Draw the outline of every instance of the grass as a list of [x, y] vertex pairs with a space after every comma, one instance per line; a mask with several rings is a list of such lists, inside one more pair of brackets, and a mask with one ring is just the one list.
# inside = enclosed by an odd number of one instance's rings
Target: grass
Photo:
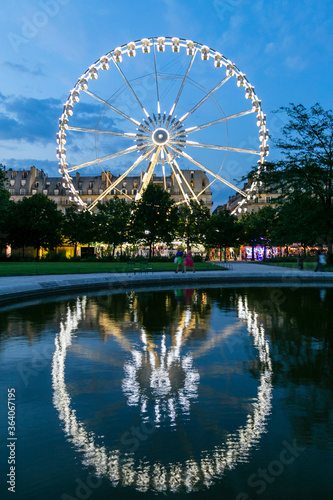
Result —
[[[11, 276], [34, 275], [66, 274], [101, 273], [111, 273], [120, 272], [125, 273], [129, 272], [129, 265], [125, 262], [0, 262], [0, 276]], [[171, 262], [157, 262], [152, 264], [153, 272], [175, 271], [176, 265]], [[221, 267], [210, 263], [203, 262], [201, 263], [195, 263], [195, 270], [199, 271], [204, 270], [225, 270]]]

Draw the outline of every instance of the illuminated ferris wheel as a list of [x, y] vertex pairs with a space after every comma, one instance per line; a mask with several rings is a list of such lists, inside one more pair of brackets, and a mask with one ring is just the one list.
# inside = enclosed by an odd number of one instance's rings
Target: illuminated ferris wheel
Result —
[[[233, 165], [253, 161], [253, 155], [258, 157], [258, 169], [262, 168], [268, 153], [266, 119], [254, 88], [245, 76], [233, 63], [220, 53], [200, 43], [174, 37], [152, 37], [129, 43], [108, 52], [88, 68], [71, 90], [59, 120], [58, 145], [59, 170], [63, 177], [63, 186], [70, 191], [71, 200], [83, 208], [91, 210], [105, 198], [120, 193], [138, 201], [154, 175], [158, 175], [163, 188], [168, 190], [168, 175], [172, 176], [180, 196], [178, 203], [198, 202], [214, 182], [218, 190], [225, 185], [239, 192], [243, 197], [238, 207], [239, 212], [245, 209], [246, 201], [254, 195], [257, 186], [253, 183], [247, 192], [242, 191], [221, 174], [232, 179]], [[81, 174], [91, 177], [101, 175], [104, 181], [93, 199], [84, 200], [77, 181]], [[204, 171], [210, 183], [203, 183], [199, 191], [191, 177], [184, 175], [184, 169]], [[129, 193], [126, 181], [131, 176], [138, 176]], [[244, 108], [244, 97], [251, 105]], [[226, 169], [226, 154], [231, 158]], [[259, 130], [259, 141], [254, 143], [253, 137], [257, 137]]]

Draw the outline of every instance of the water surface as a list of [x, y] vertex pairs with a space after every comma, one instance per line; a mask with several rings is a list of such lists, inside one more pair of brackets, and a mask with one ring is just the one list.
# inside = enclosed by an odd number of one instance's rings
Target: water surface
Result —
[[[254, 499], [331, 499], [333, 495], [332, 467], [333, 463], [332, 305], [333, 288], [234, 288], [228, 287], [89, 294], [8, 307], [0, 311], [0, 354], [1, 406], [7, 410], [7, 389], [16, 388], [16, 499], [140, 498], [157, 497], [249, 500]], [[1, 491], [7, 499], [12, 497], [3, 480], [8, 472], [7, 424], [6, 411], [1, 413]]]

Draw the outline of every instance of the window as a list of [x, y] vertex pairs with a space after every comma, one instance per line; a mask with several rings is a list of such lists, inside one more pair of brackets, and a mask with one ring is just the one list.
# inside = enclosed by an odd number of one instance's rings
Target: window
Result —
[[123, 193], [121, 194], [127, 194], [127, 191], [124, 187], [121, 192]]
[[92, 189], [93, 187], [93, 182], [91, 182], [93, 181], [89, 182], [89, 188]]
[[21, 188], [20, 191], [20, 195], [25, 195], [26, 194], [26, 190], [23, 188]]
[[206, 182], [204, 178], [202, 181], [202, 187], [205, 187], [206, 186]]
[[137, 193], [137, 189], [133, 189], [132, 192], [133, 195], [136, 195]]
[[26, 181], [27, 180], [23, 179], [21, 181], [21, 186], [25, 186], [26, 185]]
[[99, 194], [102, 194], [104, 190], [101, 188], [99, 190]]
[[87, 193], [88, 195], [92, 195], [93, 193], [92, 189], [88, 189]]
[[15, 193], [15, 190], [13, 189], [9, 189], [9, 193], [12, 195], [16, 194]]
[[43, 189], [43, 193], [44, 195], [48, 195], [48, 189]]
[[32, 195], [36, 194], [37, 193], [37, 189], [32, 189]]
[[15, 185], [15, 181], [16, 180], [12, 179], [10, 181], [10, 186], [14, 186]]
[[82, 182], [79, 182], [78, 184], [78, 188], [81, 189], [82, 189], [82, 184], [83, 186]]
[[28, 174], [28, 172], [23, 172], [23, 179], [26, 179]]
[[54, 195], [59, 195], [59, 189], [54, 189]]
[[39, 184], [39, 182], [36, 182], [35, 185], [36, 188], [38, 188]]
[[267, 203], [270, 203], [271, 201], [271, 197], [267, 196], [265, 199], [266, 204]]
[[191, 179], [195, 178], [194, 177], [194, 173], [195, 172], [191, 171]]
[[192, 178], [190, 183], [192, 188], [194, 187], [194, 182]]

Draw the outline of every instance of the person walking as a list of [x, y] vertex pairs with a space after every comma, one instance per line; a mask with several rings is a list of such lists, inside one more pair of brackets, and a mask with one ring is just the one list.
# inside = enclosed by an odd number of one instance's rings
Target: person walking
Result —
[[325, 265], [326, 261], [325, 256], [320, 249], [319, 251], [318, 249], [317, 258], [317, 265], [314, 272], [320, 271], [319, 272], [323, 271], [323, 266]]
[[184, 271], [186, 274], [186, 267], [188, 267], [192, 268], [192, 271], [195, 272], [193, 259], [192, 256], [191, 252], [191, 248], [192, 247], [188, 246], [186, 256], [184, 262]]
[[182, 265], [183, 267], [183, 271], [181, 272], [185, 272], [184, 271], [183, 254], [184, 256], [182, 249], [181, 251], [181, 247], [178, 247], [175, 259], [176, 259], [175, 262], [177, 265], [176, 271], [175, 271], [177, 274]]
[[299, 269], [299, 270], [303, 270], [303, 259], [301, 254], [298, 254], [297, 257], [297, 265]]

